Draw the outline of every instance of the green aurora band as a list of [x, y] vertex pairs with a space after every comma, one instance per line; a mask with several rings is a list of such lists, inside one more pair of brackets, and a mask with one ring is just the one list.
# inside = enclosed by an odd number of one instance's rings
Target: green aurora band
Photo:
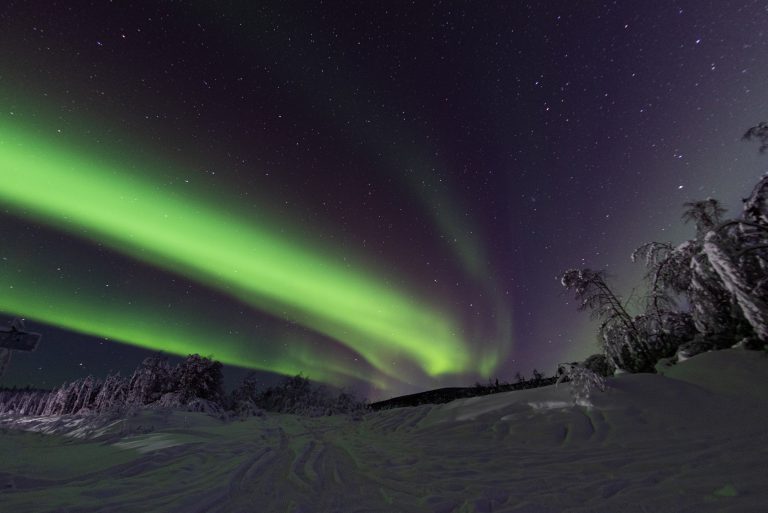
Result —
[[[449, 317], [416, 302], [406, 293], [394, 290], [363, 271], [351, 268], [340, 260], [322, 256], [305, 245], [228, 214], [202, 198], [182, 197], [162, 190], [161, 184], [152, 181], [148, 172], [141, 173], [67, 146], [25, 133], [17, 124], [0, 120], [0, 199], [12, 212], [94, 240], [140, 260], [189, 277], [231, 295], [276, 316], [287, 317], [349, 346], [384, 374], [393, 375], [392, 360], [410, 359], [431, 376], [468, 371], [472, 364], [470, 354]], [[141, 345], [150, 346], [152, 342], [121, 328], [120, 340], [142, 340]], [[166, 344], [158, 349], [185, 354], [189, 349]], [[42, 320], [72, 327], [75, 323], [50, 317]], [[88, 313], [70, 312], [83, 322]], [[81, 331], [104, 334], [85, 325]], [[12, 304], [2, 306], [13, 312]]]
[[[491, 320], [463, 336], [472, 341], [475, 363], [473, 367], [484, 377], [490, 377], [502, 359], [512, 351], [512, 316], [508, 305], [500, 293], [489, 262], [466, 217], [457, 214], [455, 205], [461, 202], [438, 187], [425, 188], [426, 182], [434, 185], [438, 177], [434, 170], [448, 167], [434, 158], [436, 148], [420, 147], [404, 150], [408, 146], [398, 145], [396, 151], [390, 142], [382, 145], [377, 137], [369, 137], [365, 144], [374, 149], [373, 154], [386, 158], [388, 169], [411, 169], [412, 173], [398, 174], [404, 184], [420, 198], [424, 213], [431, 217], [440, 233], [445, 235], [449, 250], [455, 255], [467, 277], [480, 286], [489, 309], [493, 312]], [[313, 81], [310, 87], [305, 87], [303, 100], [309, 109], [315, 109], [316, 98], [334, 98], [334, 110], [340, 109], [345, 115], [328, 117], [328, 122], [338, 122], [343, 119], [376, 119], [381, 134], [396, 134], [402, 132], [402, 125], [385, 122], [377, 112], [354, 100], [359, 89], [377, 89], [377, 83], [364, 84], [364, 77], [357, 77], [354, 84], [340, 78], [338, 74], [327, 74], [324, 80]], [[268, 51], [253, 43], [253, 33], [270, 33], [273, 20], [248, 4], [228, 6], [231, 19], [248, 20], [247, 24], [232, 24], [228, 26], [227, 38], [236, 33], [238, 43], [231, 51], [251, 51], [257, 59], [269, 59]], [[295, 60], [274, 63], [275, 76], [292, 78], [299, 87], [305, 83], [298, 71], [305, 66], [313, 66], [321, 56], [313, 55], [311, 51], [303, 55], [303, 66], [297, 66]], [[195, 2], [191, 5], [204, 16], [218, 15], [209, 2]], [[423, 134], [410, 133], [400, 137], [403, 141], [423, 139]], [[316, 27], [303, 27], [305, 31], [312, 32]], [[411, 110], [407, 105], [403, 105], [403, 110]], [[256, 26], [264, 30], [255, 30]]]
[[[226, 334], [219, 327], [182, 306], [176, 305], [174, 318], [170, 319], [164, 304], [145, 296], [139, 303], [128, 300], [120, 294], [102, 295], [82, 280], [64, 279], [47, 271], [42, 262], [31, 263], [27, 247], [21, 254], [14, 254], [13, 249], [5, 249], [3, 262], [0, 266], [0, 284], [5, 292], [0, 295], [0, 310], [15, 315], [40, 319], [47, 323], [89, 335], [98, 336], [148, 349], [161, 349], [169, 353], [183, 355], [192, 353], [213, 354], [216, 359], [224, 363], [290, 375], [302, 372], [317, 380], [340, 385], [345, 383], [345, 376], [365, 381], [382, 390], [390, 389], [398, 384], [375, 375], [359, 373], [353, 368], [329, 364], [328, 357], [310, 345], [294, 338], [288, 347], [254, 347], [253, 341], [241, 335]], [[184, 323], [173, 322], [182, 318]]]
[[[377, 90], [378, 84], [365, 81], [365, 77], [356, 75], [354, 84], [342, 78], [343, 74], [327, 73], [323, 79], [307, 84], [299, 72], [303, 68], [312, 66], [323, 56], [313, 53], [318, 50], [309, 46], [306, 52], [291, 60], [273, 62], [274, 77], [290, 78], [302, 92], [306, 108], [314, 110], [318, 98], [333, 98], [334, 112], [339, 111], [343, 114], [330, 116], [326, 120], [331, 123], [352, 119], [376, 119], [380, 134], [387, 137], [368, 136], [365, 142], [372, 154], [385, 158], [388, 169], [408, 169], [411, 173], [400, 173], [396, 175], [421, 201], [424, 214], [430, 216], [439, 232], [444, 235], [449, 249], [461, 265], [467, 277], [480, 286], [489, 310], [493, 312], [492, 319], [474, 333], [465, 333], [465, 337], [472, 340], [477, 369], [482, 377], [489, 377], [498, 366], [500, 361], [512, 351], [512, 314], [500, 291], [488, 258], [467, 217], [456, 212], [463, 211], [459, 198], [453, 197], [438, 179], [440, 175], [434, 171], [450, 167], [436, 157], [440, 146], [401, 144], [406, 141], [424, 140], [424, 133], [403, 133], [403, 125], [383, 119], [378, 111], [363, 103], [355, 101], [359, 90]], [[234, 23], [227, 25], [227, 41], [234, 33], [237, 42], [230, 51], [252, 52], [255, 59], [270, 59], [269, 50], [262, 45], [254, 44], [253, 34], [270, 32], [275, 20], [249, 3], [229, 5], [227, 9], [231, 20], [247, 20], [247, 23]], [[208, 2], [195, 1], [190, 5], [204, 17], [218, 16], [219, 12]], [[390, 135], [399, 133], [401, 143], [394, 147]], [[300, 27], [305, 33], [320, 30], [316, 25]], [[413, 111], [413, 106], [402, 104], [403, 111]], [[370, 128], [364, 132], [370, 135]]]

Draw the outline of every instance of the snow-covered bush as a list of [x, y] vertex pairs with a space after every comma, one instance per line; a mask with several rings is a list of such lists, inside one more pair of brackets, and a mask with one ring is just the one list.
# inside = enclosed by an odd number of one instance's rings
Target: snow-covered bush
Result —
[[605, 382], [604, 378], [593, 371], [581, 365], [575, 364], [561, 364], [558, 369], [559, 376], [556, 385], [566, 381], [569, 383], [571, 395], [576, 405], [591, 407], [590, 396], [593, 390], [605, 391]]

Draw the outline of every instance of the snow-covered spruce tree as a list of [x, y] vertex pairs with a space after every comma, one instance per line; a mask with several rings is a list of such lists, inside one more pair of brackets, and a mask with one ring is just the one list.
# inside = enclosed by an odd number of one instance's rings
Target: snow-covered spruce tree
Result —
[[[747, 222], [736, 220], [723, 221], [724, 208], [713, 198], [685, 203], [684, 222], [695, 222], [696, 237], [674, 248], [671, 244], [654, 242], [643, 245], [632, 254], [633, 261], [643, 255], [648, 271], [645, 277], [649, 288], [646, 315], [653, 317], [652, 340], [667, 351], [679, 346], [686, 353], [694, 354], [703, 350], [729, 347], [737, 341], [750, 338], [756, 332], [752, 324], [765, 322], [764, 294], [760, 294], [761, 286], [768, 288], [768, 283], [765, 279], [768, 262], [758, 254], [745, 255], [745, 251], [759, 251], [764, 249], [756, 227], [762, 214], [760, 205], [765, 205], [765, 189], [758, 184], [749, 200], [745, 200], [745, 214], [753, 217]], [[691, 311], [677, 311], [673, 296], [687, 299]], [[768, 181], [764, 179], [760, 182], [765, 185]]]
[[128, 389], [125, 399], [126, 403], [139, 407], [157, 401], [166, 393], [173, 391], [178, 385], [178, 378], [165, 356], [158, 354], [144, 359], [141, 364], [134, 372], [128, 382]]
[[6, 414], [27, 415], [31, 416], [40, 415], [51, 392], [46, 390], [38, 390], [29, 388], [19, 389], [15, 388], [0, 390], [0, 414]]
[[174, 373], [177, 386], [176, 390], [179, 394], [182, 402], [188, 402], [194, 399], [200, 399], [216, 403], [220, 403], [224, 400], [222, 364], [209, 357], [203, 357], [198, 354], [191, 354], [179, 363]]
[[[704, 236], [704, 252], [714, 272], [731, 296], [732, 304], [737, 305], [737, 316], [746, 320], [750, 327], [741, 330], [740, 336], [751, 330], [752, 334], [741, 339], [756, 341], [758, 346], [768, 344], [768, 173], [766, 173], [754, 187], [749, 197], [744, 199], [742, 218], [719, 223]], [[762, 122], [747, 130], [742, 139], [747, 140], [757, 139], [760, 144], [759, 151], [764, 154], [768, 149], [768, 123]]]
[[691, 255], [689, 265], [690, 273], [686, 275], [681, 271], [680, 277], [675, 281], [680, 284], [675, 289], [687, 296], [691, 309], [690, 314], [698, 334], [696, 343], [709, 345], [714, 348], [723, 348], [729, 346], [734, 335], [743, 331], [745, 323], [734, 297], [727, 289], [704, 249], [705, 237], [723, 223], [722, 216], [725, 212], [716, 199], [709, 199], [685, 203], [686, 210], [683, 215], [684, 222], [694, 222], [696, 229], [696, 237], [688, 242], [687, 246]]
[[89, 413], [94, 411], [94, 402], [101, 390], [102, 383], [91, 375], [72, 382], [63, 384], [40, 399], [34, 408], [26, 408], [24, 415], [68, 415]]
[[[768, 173], [754, 187], [749, 197], [745, 199], [741, 218], [723, 221], [719, 217], [722, 212], [712, 207], [713, 200], [685, 204], [691, 208], [686, 213], [688, 220], [693, 220], [697, 223], [696, 253], [691, 260], [692, 277], [688, 293], [696, 326], [703, 339], [719, 347], [726, 347], [738, 341], [757, 341], [758, 345], [768, 343]], [[745, 140], [757, 139], [760, 143], [760, 153], [768, 151], [768, 124], [763, 122], [744, 133]]]
[[732, 322], [738, 322], [737, 328], [731, 330], [734, 336], [740, 339], [755, 339], [764, 345], [768, 340], [768, 205], [766, 201], [768, 194], [768, 174], [757, 183], [749, 198], [744, 200], [744, 209], [741, 219], [731, 220], [720, 223], [705, 235], [703, 245], [703, 255], [718, 283], [722, 286], [730, 301], [730, 314]]
[[[51, 393], [48, 391], [38, 391], [30, 390], [24, 392], [19, 398], [17, 395], [17, 401], [14, 407], [12, 408], [16, 414], [30, 416], [35, 416], [40, 414], [45, 403], [45, 398]], [[0, 411], [4, 411], [1, 406]]]
[[71, 413], [75, 414], [91, 412], [93, 408], [94, 401], [99, 392], [102, 385], [102, 382], [89, 375], [85, 379], [78, 380], [76, 389], [74, 390], [75, 396], [74, 402], [71, 408]]
[[731, 334], [740, 330], [742, 324], [737, 305], [718, 276], [711, 264], [708, 257], [703, 251], [703, 244], [701, 251], [691, 258], [691, 267], [692, 273], [690, 287], [688, 294], [692, 318], [700, 339], [708, 340], [711, 346], [726, 347]]
[[574, 292], [576, 300], [580, 302], [578, 309], [583, 310], [589, 309], [593, 319], [598, 319], [602, 321], [598, 331], [599, 338], [602, 342], [602, 350], [611, 366], [629, 372], [652, 372], [656, 362], [648, 344], [648, 337], [627, 311], [619, 298], [605, 282], [606, 271], [581, 270], [571, 269], [562, 274], [561, 283], [566, 289]]
[[[723, 221], [724, 208], [713, 198], [685, 203], [684, 221], [695, 223], [696, 237], [675, 247], [668, 243], [651, 242], [634, 250], [632, 260], [643, 257], [648, 271], [645, 277], [648, 287], [645, 313], [632, 319], [638, 331], [644, 334], [654, 360], [666, 356], [678, 349], [692, 355], [703, 350], [725, 348], [741, 341], [747, 346], [760, 346], [768, 342], [768, 174], [760, 180], [744, 203], [744, 211], [740, 219]], [[746, 134], [761, 139], [763, 152], [768, 146], [768, 125], [762, 123]], [[621, 325], [611, 325], [604, 331], [603, 337], [627, 339], [629, 334]], [[690, 311], [679, 311], [676, 302], [682, 296], [687, 300]]]
[[76, 381], [71, 383], [64, 383], [52, 393], [49, 401], [44, 412], [44, 415], [64, 415], [72, 413], [72, 410], [75, 403], [76, 393], [79, 388], [79, 383]]
[[[728, 239], [713, 231], [705, 235], [704, 250], [709, 262], [728, 291], [736, 301], [744, 317], [760, 340], [768, 342], [768, 298], [760, 285], [764, 279], [753, 275], [744, 264], [736, 260], [732, 255], [738, 251], [733, 249], [733, 245], [728, 243]], [[748, 335], [747, 330], [742, 330], [741, 335]]]
[[[722, 310], [729, 297], [723, 286], [717, 282], [715, 274], [705, 258], [701, 258], [704, 235], [719, 223], [725, 211], [714, 198], [687, 203], [683, 218], [686, 222], [695, 221], [697, 237], [674, 247], [671, 243], [650, 242], [642, 245], [631, 254], [632, 262], [642, 258], [647, 268], [645, 279], [647, 286], [645, 314], [639, 317], [646, 325], [645, 331], [657, 359], [670, 356], [682, 345], [691, 341], [696, 337], [697, 331], [713, 333], [727, 328], [730, 315]], [[681, 296], [687, 299], [694, 307], [691, 312], [677, 310], [677, 301]]]

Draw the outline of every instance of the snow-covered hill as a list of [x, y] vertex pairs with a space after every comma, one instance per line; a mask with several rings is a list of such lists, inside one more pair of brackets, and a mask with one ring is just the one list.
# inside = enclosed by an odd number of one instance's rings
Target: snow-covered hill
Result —
[[573, 405], [567, 384], [465, 399], [445, 404], [393, 409], [369, 414], [360, 422], [343, 417], [307, 418], [276, 414], [225, 423], [202, 414], [167, 411], [145, 411], [126, 420], [95, 423], [80, 419], [2, 419], [0, 437], [0, 513], [49, 512], [318, 512], [514, 512], [699, 513], [706, 512], [763, 513], [768, 511], [768, 358], [760, 352], [728, 350], [702, 354], [664, 370], [664, 375], [638, 374], [608, 378], [606, 392], [592, 394], [592, 409]]

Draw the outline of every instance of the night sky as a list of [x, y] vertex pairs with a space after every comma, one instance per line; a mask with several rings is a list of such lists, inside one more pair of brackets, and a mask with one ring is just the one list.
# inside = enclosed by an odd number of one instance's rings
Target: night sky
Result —
[[551, 374], [559, 362], [581, 359], [597, 351], [595, 325], [565, 293], [558, 279], [567, 268], [607, 269], [618, 292], [627, 297], [644, 272], [628, 255], [644, 241], [681, 242], [694, 234], [680, 219], [683, 202], [716, 196], [733, 217], [767, 165], [754, 144], [739, 141], [746, 129], [768, 118], [768, 8], [764, 2], [709, 1], [579, 2], [48, 2], [1, 2], [0, 17], [0, 322], [18, 316], [44, 337], [37, 352], [15, 355], [0, 385], [50, 386], [90, 374], [127, 373], [152, 352], [211, 355], [224, 363], [229, 382], [252, 368], [262, 372], [265, 382], [298, 373], [377, 399], [444, 386], [464, 386], [538, 369]]

